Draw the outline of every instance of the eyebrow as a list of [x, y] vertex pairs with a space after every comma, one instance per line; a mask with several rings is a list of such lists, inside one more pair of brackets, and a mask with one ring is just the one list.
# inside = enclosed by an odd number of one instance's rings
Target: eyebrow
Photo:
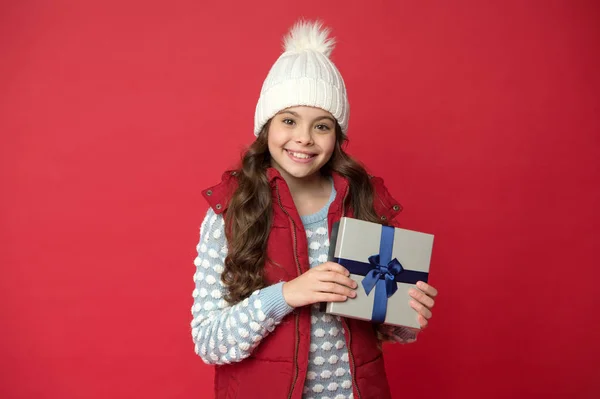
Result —
[[[332, 117], [325, 115], [321, 116], [320, 116], [314, 119], [313, 122], [318, 121], [323, 119], [327, 119], [331, 121], [331, 122], [335, 124], [337, 122]], [[296, 117], [301, 118], [301, 116], [297, 113], [293, 111], [289, 110], [285, 110], [285, 111], [280, 112], [280, 114], [288, 113]]]

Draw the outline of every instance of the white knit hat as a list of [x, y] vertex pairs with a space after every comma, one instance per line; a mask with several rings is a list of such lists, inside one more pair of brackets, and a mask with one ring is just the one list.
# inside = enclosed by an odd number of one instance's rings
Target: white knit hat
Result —
[[284, 51], [274, 64], [263, 84], [260, 96], [256, 107], [254, 127], [254, 132], [257, 137], [265, 123], [281, 110], [295, 106], [311, 106], [320, 108], [331, 113], [336, 119], [345, 135], [348, 127], [349, 107], [345, 85], [340, 73], [329, 57], [335, 45], [334, 39], [328, 37], [330, 29], [323, 29], [321, 22], [311, 22], [299, 21], [290, 31], [284, 39]]

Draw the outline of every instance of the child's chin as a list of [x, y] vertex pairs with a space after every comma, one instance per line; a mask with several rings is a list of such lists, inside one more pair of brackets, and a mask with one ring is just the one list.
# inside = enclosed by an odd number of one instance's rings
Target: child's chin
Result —
[[295, 178], [300, 179], [307, 178], [313, 175], [314, 174], [313, 172], [303, 171], [293, 171], [292, 173], [288, 173]]

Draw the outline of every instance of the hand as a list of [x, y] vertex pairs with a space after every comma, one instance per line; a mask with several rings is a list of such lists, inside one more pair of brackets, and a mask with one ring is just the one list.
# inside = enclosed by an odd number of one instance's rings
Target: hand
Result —
[[434, 287], [419, 280], [416, 285], [421, 291], [414, 289], [409, 289], [409, 295], [413, 298], [410, 302], [411, 307], [418, 312], [418, 320], [422, 330], [427, 327], [429, 320], [432, 316], [432, 311], [438, 292]]
[[299, 307], [319, 302], [344, 302], [348, 297], [355, 298], [356, 294], [357, 283], [349, 278], [350, 274], [348, 270], [339, 264], [332, 262], [326, 262], [309, 270], [293, 280], [283, 284], [283, 294], [284, 298], [289, 305], [293, 307]]

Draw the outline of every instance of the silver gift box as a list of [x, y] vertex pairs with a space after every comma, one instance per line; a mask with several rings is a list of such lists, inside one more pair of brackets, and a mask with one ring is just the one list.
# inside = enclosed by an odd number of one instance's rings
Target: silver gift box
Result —
[[[368, 258], [373, 255], [379, 254], [382, 226], [375, 223], [344, 217], [332, 228], [329, 256], [330, 261], [337, 259], [346, 259], [368, 263]], [[405, 270], [429, 273], [429, 269], [434, 235], [398, 228], [394, 228], [392, 259], [396, 258]], [[344, 302], [326, 302], [324, 310], [328, 313], [346, 317], [371, 321], [376, 287], [367, 295], [361, 281], [366, 277], [352, 273], [350, 278], [357, 282], [358, 286], [356, 290], [357, 296]], [[410, 288], [418, 289], [414, 284], [397, 282], [398, 289], [387, 301], [387, 310], [385, 320], [385, 324], [415, 328], [420, 328], [417, 318], [418, 314], [409, 304], [411, 298], [408, 292]]]

